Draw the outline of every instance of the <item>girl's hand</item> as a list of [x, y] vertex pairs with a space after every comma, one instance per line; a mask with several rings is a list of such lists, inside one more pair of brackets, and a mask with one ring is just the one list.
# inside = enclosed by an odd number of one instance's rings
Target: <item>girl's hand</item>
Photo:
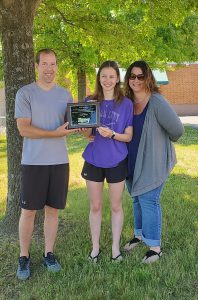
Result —
[[86, 130], [87, 132], [89, 128], [76, 128], [76, 130], [75, 128], [76, 132], [81, 133], [86, 133]]
[[88, 138], [89, 142], [94, 142], [95, 136], [94, 135], [90, 135]]
[[113, 134], [113, 132], [110, 128], [106, 127], [101, 127], [103, 126], [99, 127], [98, 126], [97, 130], [101, 136], [105, 137], [106, 138], [111, 138]]

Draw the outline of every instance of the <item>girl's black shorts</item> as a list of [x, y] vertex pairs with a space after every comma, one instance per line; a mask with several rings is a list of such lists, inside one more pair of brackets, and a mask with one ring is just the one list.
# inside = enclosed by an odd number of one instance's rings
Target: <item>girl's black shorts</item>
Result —
[[115, 183], [120, 182], [126, 179], [128, 171], [127, 173], [128, 166], [127, 163], [127, 158], [124, 159], [124, 160], [119, 163], [116, 167], [110, 168], [105, 168], [97, 167], [85, 161], [84, 164], [81, 174], [81, 175], [84, 179], [96, 182], [103, 182], [106, 177], [107, 184], [108, 183]]

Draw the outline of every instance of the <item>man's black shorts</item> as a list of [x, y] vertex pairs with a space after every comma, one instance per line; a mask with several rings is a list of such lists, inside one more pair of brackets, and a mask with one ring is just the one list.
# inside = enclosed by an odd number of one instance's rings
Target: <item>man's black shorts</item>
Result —
[[105, 178], [108, 183], [115, 183], [120, 182], [126, 179], [127, 175], [127, 159], [125, 159], [119, 163], [116, 167], [110, 168], [103, 168], [97, 167], [85, 161], [81, 174], [84, 179], [96, 182], [103, 182]]
[[25, 209], [32, 210], [38, 210], [43, 209], [45, 205], [58, 209], [62, 209], [65, 208], [68, 189], [69, 173], [69, 164], [61, 164], [57, 165], [22, 165], [22, 176], [21, 199], [20, 206]]

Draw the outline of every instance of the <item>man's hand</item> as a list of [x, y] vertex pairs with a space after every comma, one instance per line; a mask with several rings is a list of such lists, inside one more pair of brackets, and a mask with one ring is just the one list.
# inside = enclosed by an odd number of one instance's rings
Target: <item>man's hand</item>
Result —
[[68, 125], [69, 123], [67, 122], [57, 128], [56, 130], [58, 133], [58, 135], [56, 136], [63, 137], [61, 136], [66, 136], [71, 133], [78, 132], [79, 132], [79, 129], [68, 129]]

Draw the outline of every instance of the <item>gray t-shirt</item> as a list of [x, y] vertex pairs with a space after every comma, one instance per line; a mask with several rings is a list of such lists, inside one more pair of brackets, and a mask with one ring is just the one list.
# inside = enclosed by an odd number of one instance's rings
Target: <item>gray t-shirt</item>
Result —
[[[47, 91], [42, 89], [34, 82], [19, 89], [16, 95], [15, 108], [15, 118], [31, 118], [32, 125], [39, 128], [47, 130], [54, 130], [58, 127], [64, 124], [64, 118], [68, 102], [73, 102], [71, 94], [66, 90], [56, 85], [51, 90]], [[28, 138], [24, 138], [23, 144], [22, 159], [21, 163], [25, 165], [54, 165], [68, 163], [68, 155], [66, 147], [65, 137], [59, 137], [55, 138], [42, 138], [36, 139]]]

